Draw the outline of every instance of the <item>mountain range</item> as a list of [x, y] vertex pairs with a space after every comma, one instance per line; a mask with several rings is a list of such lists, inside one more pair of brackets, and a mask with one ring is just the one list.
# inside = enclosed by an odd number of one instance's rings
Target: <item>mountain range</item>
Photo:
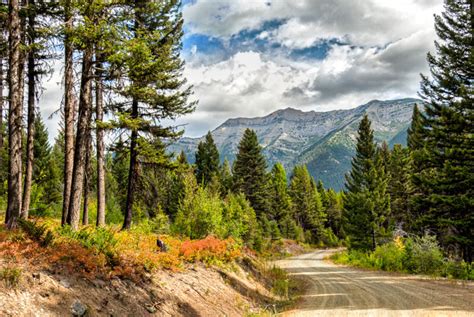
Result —
[[[379, 143], [385, 141], [391, 146], [397, 143], [406, 144], [407, 129], [410, 125], [413, 107], [415, 103], [421, 103], [419, 99], [408, 98], [383, 101], [375, 100], [352, 109], [323, 112], [310, 111], [306, 112], [292, 108], [278, 110], [264, 117], [250, 118], [239, 118], [229, 119], [215, 129], [211, 133], [217, 146], [222, 161], [226, 158], [232, 163], [238, 150], [238, 144], [246, 128], [250, 128], [256, 131], [269, 167], [278, 162], [282, 163], [289, 174], [294, 166], [298, 164], [306, 164], [312, 176], [317, 180], [322, 180], [325, 186], [340, 190], [344, 188], [344, 175], [350, 170], [352, 157], [355, 153], [355, 146], [358, 124], [366, 112], [371, 120], [375, 140]], [[189, 161], [193, 162], [198, 143], [203, 140], [205, 136], [198, 138], [184, 137], [169, 146], [169, 150], [178, 153], [183, 150]]]

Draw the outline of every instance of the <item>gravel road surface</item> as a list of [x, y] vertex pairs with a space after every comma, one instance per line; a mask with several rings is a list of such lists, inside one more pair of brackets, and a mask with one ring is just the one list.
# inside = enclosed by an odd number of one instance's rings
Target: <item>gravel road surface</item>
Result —
[[277, 264], [299, 278], [304, 279], [307, 288], [305, 293], [296, 304], [293, 309], [283, 314], [285, 316], [446, 316], [474, 316], [474, 283], [434, 280], [417, 276], [368, 271], [333, 264], [325, 258], [336, 250], [321, 250], [314, 252], [278, 261]]

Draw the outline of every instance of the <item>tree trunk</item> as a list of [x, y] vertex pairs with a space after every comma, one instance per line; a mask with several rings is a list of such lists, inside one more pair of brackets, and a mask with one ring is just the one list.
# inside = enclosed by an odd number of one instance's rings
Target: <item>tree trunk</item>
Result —
[[97, 152], [97, 217], [96, 226], [105, 226], [105, 204], [106, 200], [105, 193], [105, 155], [104, 134], [104, 130], [99, 126], [102, 122], [103, 118], [103, 87], [101, 75], [102, 62], [97, 62], [96, 81], [96, 114], [97, 128], [96, 132]]
[[6, 222], [9, 228], [15, 228], [18, 216], [19, 218], [21, 207], [21, 184], [22, 162], [22, 102], [20, 85], [21, 77], [21, 56], [20, 48], [21, 42], [21, 30], [19, 12], [19, 0], [11, 0], [9, 3], [9, 69], [8, 73], [9, 87], [9, 148], [9, 159], [8, 192], [8, 202], [6, 214]]
[[73, 230], [77, 230], [79, 225], [80, 215], [81, 200], [84, 182], [85, 166], [86, 160], [87, 142], [88, 134], [90, 134], [90, 122], [92, 118], [91, 90], [92, 74], [92, 66], [93, 48], [89, 46], [84, 49], [82, 65], [82, 74], [80, 92], [79, 109], [79, 113], [74, 152], [74, 160], [71, 187], [70, 200], [68, 211], [67, 223], [71, 226]]
[[63, 199], [62, 218], [62, 226], [66, 223], [68, 216], [68, 212], [71, 190], [71, 185], [73, 168], [74, 152], [74, 132], [75, 110], [75, 101], [73, 88], [74, 82], [73, 67], [73, 50], [70, 38], [69, 32], [72, 27], [72, 17], [70, 0], [65, 2], [65, 19], [66, 33], [64, 42], [65, 52], [65, 73], [64, 77], [65, 87], [64, 114], [64, 140], [65, 138], [64, 151], [65, 156], [64, 159]]
[[[3, 158], [1, 154], [4, 144], [4, 131], [3, 112], [4, 101], [3, 96], [4, 83], [3, 68], [3, 56], [0, 56], [0, 166], [3, 166]], [[2, 36], [1, 33], [0, 36]]]
[[83, 201], [83, 218], [82, 223], [83, 225], [87, 225], [89, 224], [88, 213], [89, 190], [91, 173], [91, 150], [92, 152], [91, 145], [92, 147], [91, 140], [91, 135], [89, 134], [88, 133], [87, 138], [86, 158], [85, 167], [86, 171], [85, 172], [84, 180]]
[[[33, 48], [35, 40], [35, 34], [34, 30], [35, 20], [34, 14], [30, 14], [28, 18], [28, 34], [30, 50], [28, 56], [28, 68], [27, 72], [28, 80], [28, 107], [27, 130], [26, 159], [25, 181], [24, 185], [22, 207], [21, 217], [24, 219], [28, 218], [29, 214], [31, 191], [34, 157], [34, 147], [35, 123], [34, 125], [35, 117], [35, 52]], [[29, 6], [34, 5], [34, 0], [29, 0]]]
[[[130, 160], [129, 171], [127, 192], [126, 209], [125, 217], [123, 225], [122, 230], [126, 230], [130, 229], [131, 225], [132, 217], [132, 209], [134, 200], [134, 196], [135, 186], [137, 174], [137, 154], [136, 145], [138, 136], [138, 132], [134, 129], [131, 134], [130, 153]], [[138, 102], [135, 98], [132, 102], [132, 110], [131, 119], [138, 119]]]

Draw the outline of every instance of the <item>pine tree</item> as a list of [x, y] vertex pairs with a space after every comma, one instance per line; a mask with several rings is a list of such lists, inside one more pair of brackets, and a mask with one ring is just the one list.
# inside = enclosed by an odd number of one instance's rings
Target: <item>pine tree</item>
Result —
[[73, 39], [72, 35], [73, 27], [73, 9], [71, 0], [65, 0], [63, 13], [64, 27], [62, 33], [63, 33], [64, 51], [64, 63], [65, 67], [64, 76], [64, 140], [64, 151], [65, 155], [63, 173], [64, 178], [63, 183], [63, 198], [62, 217], [61, 224], [66, 225], [70, 200], [73, 166], [74, 156], [74, 126], [76, 114], [76, 101], [74, 93], [74, 86]]
[[415, 104], [413, 110], [411, 124], [408, 130], [407, 143], [408, 148], [412, 151], [422, 149], [424, 146], [424, 135], [423, 116], [419, 109], [417, 104]]
[[279, 230], [284, 237], [289, 238], [295, 238], [293, 233], [294, 221], [291, 213], [292, 209], [292, 205], [289, 193], [288, 192], [288, 181], [284, 167], [280, 163], [276, 163], [273, 167], [270, 176], [271, 176], [270, 183], [270, 198], [272, 218], [278, 223]]
[[77, 127], [74, 148], [74, 157], [71, 181], [71, 191], [66, 220], [73, 230], [77, 230], [79, 225], [80, 215], [81, 200], [83, 193], [84, 178], [86, 173], [86, 157], [88, 142], [91, 132], [92, 112], [93, 108], [92, 101], [92, 85], [94, 77], [93, 70], [93, 66], [94, 48], [100, 40], [106, 40], [106, 24], [99, 20], [102, 16], [103, 12], [106, 8], [105, 1], [99, 0], [93, 0], [85, 3], [77, 2], [77, 8], [84, 22], [75, 28], [75, 40], [80, 44], [80, 48], [82, 52], [82, 65], [79, 100]]
[[346, 236], [343, 227], [343, 201], [342, 194], [337, 193], [332, 189], [326, 190], [327, 205], [325, 209], [325, 212], [327, 216], [327, 227], [331, 229], [334, 234], [340, 239], [342, 239]]
[[425, 118], [415, 103], [413, 110], [411, 125], [408, 131], [407, 142], [409, 154], [408, 169], [409, 174], [408, 179], [407, 189], [409, 197], [408, 206], [412, 215], [410, 227], [412, 232], [422, 232], [428, 228], [423, 228], [423, 211], [425, 207], [424, 197], [426, 197], [427, 189], [421, 180], [423, 174], [430, 174], [430, 169], [425, 168], [427, 155], [425, 143], [424, 130], [425, 129], [424, 122]]
[[269, 208], [268, 203], [267, 175], [266, 170], [266, 162], [262, 153], [262, 149], [258, 142], [256, 132], [250, 129], [246, 129], [240, 142], [238, 148], [238, 153], [233, 167], [234, 187], [235, 191], [244, 193], [246, 197], [250, 202], [252, 207], [255, 211], [258, 219], [261, 220], [267, 213]]
[[33, 144], [33, 151], [35, 159], [35, 163], [32, 176], [33, 182], [40, 184], [46, 180], [46, 173], [48, 169], [51, 151], [51, 147], [48, 139], [49, 137], [47, 129], [40, 115], [37, 115], [34, 122], [35, 128], [35, 138]]
[[389, 168], [390, 175], [389, 188], [392, 218], [395, 223], [406, 231], [412, 232], [412, 227], [414, 219], [413, 215], [410, 211], [409, 200], [409, 175], [408, 170], [410, 166], [410, 158], [408, 149], [404, 149], [400, 144], [395, 144], [391, 154]]
[[474, 43], [473, 31], [474, 27], [473, 10], [474, 3], [469, 0], [446, 0], [445, 11], [440, 15], [435, 15], [435, 27], [439, 40], [435, 42], [437, 55], [429, 53], [427, 58], [431, 73], [431, 79], [426, 76], [422, 76], [420, 95], [425, 103], [424, 137], [426, 144], [426, 153], [422, 166], [424, 170], [420, 175], [423, 209], [425, 224], [437, 234], [443, 246], [456, 249], [457, 253], [469, 262], [473, 260], [474, 252], [474, 175], [474, 140], [473, 136], [474, 116], [474, 81], [474, 60], [472, 56]]
[[327, 208], [329, 203], [327, 195], [327, 192], [322, 181], [320, 180], [318, 180], [317, 185], [317, 189], [319, 194], [321, 198], [322, 206], [323, 204], [323, 209], [325, 209]]
[[232, 190], [233, 186], [233, 177], [231, 167], [229, 162], [226, 158], [221, 166], [220, 165], [219, 172], [219, 181], [221, 185], [221, 195], [224, 197]]
[[196, 177], [199, 183], [206, 185], [210, 182], [213, 176], [217, 176], [218, 171], [219, 167], [219, 153], [210, 132], [208, 132], [205, 138], [205, 141], [198, 144], [198, 149], [195, 155], [196, 173]]
[[[123, 10], [126, 18], [130, 11], [132, 14], [125, 24], [126, 28], [123, 32], [127, 35], [117, 45], [115, 54], [110, 55], [111, 67], [119, 76], [117, 80], [119, 94], [127, 101], [118, 103], [114, 106], [114, 110], [121, 114], [115, 126], [120, 129], [130, 132], [129, 150], [130, 160], [125, 211], [125, 217], [123, 225], [124, 230], [129, 229], [132, 221], [133, 209], [140, 160], [150, 160], [141, 153], [142, 148], [150, 148], [149, 144], [158, 138], [171, 138], [179, 136], [180, 132], [171, 126], [163, 126], [163, 120], [175, 118], [193, 111], [195, 103], [188, 103], [187, 99], [191, 92], [191, 87], [185, 87], [185, 81], [182, 77], [183, 63], [180, 55], [183, 21], [178, 0], [157, 1], [137, 0], [128, 4], [127, 10]], [[123, 85], [124, 80], [127, 84]]]
[[346, 221], [346, 232], [350, 237], [351, 247], [363, 249], [375, 249], [376, 245], [383, 240], [388, 233], [389, 227], [388, 217], [390, 210], [390, 202], [387, 190], [388, 178], [385, 171], [383, 150], [377, 150], [373, 137], [373, 132], [369, 118], [366, 114], [360, 123], [358, 131], [356, 150], [356, 155], [352, 161], [352, 168], [350, 172], [346, 177], [346, 185], [347, 191], [344, 201], [344, 206]]
[[289, 193], [291, 198], [293, 208], [292, 212], [298, 225], [305, 231], [307, 241], [317, 242], [322, 237], [325, 219], [321, 198], [317, 190], [317, 187], [313, 179], [305, 166], [295, 166], [291, 180]]
[[20, 4], [18, 0], [12, 0], [8, 2], [9, 20], [8, 18], [9, 47], [8, 88], [9, 94], [9, 120], [8, 124], [9, 138], [8, 142], [9, 148], [8, 190], [8, 202], [5, 220], [9, 228], [15, 228], [17, 224], [17, 220], [20, 215], [21, 208], [22, 188], [22, 125], [23, 113], [21, 88], [23, 80], [21, 68], [21, 32], [20, 17], [19, 13], [20, 9]]

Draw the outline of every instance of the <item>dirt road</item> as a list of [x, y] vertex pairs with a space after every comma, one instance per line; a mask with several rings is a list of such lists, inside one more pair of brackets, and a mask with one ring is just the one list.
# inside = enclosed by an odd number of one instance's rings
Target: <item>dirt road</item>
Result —
[[444, 316], [474, 316], [474, 283], [458, 283], [451, 281], [436, 281], [413, 276], [367, 271], [335, 265], [323, 259], [335, 250], [322, 250], [278, 261], [277, 264], [299, 278], [303, 278], [308, 285], [307, 291], [298, 302], [293, 310], [286, 312], [283, 316]]

